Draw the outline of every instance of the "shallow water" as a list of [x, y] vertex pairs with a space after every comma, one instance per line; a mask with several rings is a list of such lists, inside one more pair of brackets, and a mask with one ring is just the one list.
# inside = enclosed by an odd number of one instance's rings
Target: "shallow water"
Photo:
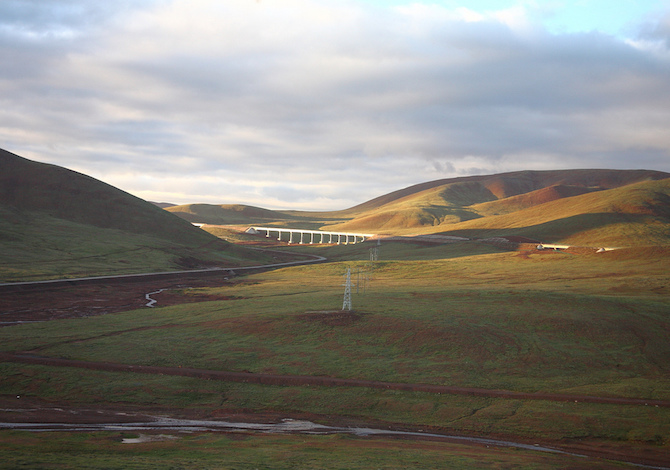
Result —
[[546, 447], [493, 439], [465, 437], [422, 432], [398, 431], [361, 427], [338, 427], [322, 425], [308, 421], [287, 419], [277, 423], [254, 423], [164, 418], [160, 417], [153, 421], [122, 423], [79, 424], [59, 423], [0, 423], [0, 429], [10, 429], [36, 432], [57, 431], [161, 431], [196, 432], [210, 431], [309, 434], [320, 435], [344, 433], [360, 436], [428, 437], [482, 444], [500, 447], [512, 447], [543, 452], [566, 454], [566, 452]]
[[145, 306], [148, 307], [154, 307], [157, 302], [157, 300], [153, 299], [150, 295], [158, 294], [168, 289], [160, 289], [156, 291], [155, 291], [145, 294], [145, 299], [148, 301]]

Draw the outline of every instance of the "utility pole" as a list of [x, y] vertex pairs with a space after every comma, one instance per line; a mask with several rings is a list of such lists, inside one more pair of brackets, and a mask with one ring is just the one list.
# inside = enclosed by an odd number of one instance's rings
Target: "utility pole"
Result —
[[351, 269], [347, 268], [345, 275], [345, 287], [343, 304], [342, 308], [343, 312], [345, 310], [352, 311], [351, 292]]
[[381, 244], [379, 238], [377, 241], [377, 246], [374, 247], [369, 249], [370, 259], [371, 263], [372, 262], [378, 261], [379, 255], [379, 247]]

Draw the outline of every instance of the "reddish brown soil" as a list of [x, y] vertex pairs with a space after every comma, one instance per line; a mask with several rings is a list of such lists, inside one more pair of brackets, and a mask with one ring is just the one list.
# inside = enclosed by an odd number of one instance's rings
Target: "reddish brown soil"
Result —
[[163, 289], [167, 289], [150, 297], [157, 300], [156, 307], [211, 300], [228, 300], [226, 296], [191, 294], [183, 290], [190, 287], [214, 287], [224, 285], [230, 281], [220, 278], [204, 278], [191, 280], [159, 280], [129, 283], [71, 286], [40, 290], [4, 292], [0, 295], [0, 326], [6, 326], [16, 322], [43, 321], [57, 319], [85, 317], [145, 308], [147, 303], [146, 294]]

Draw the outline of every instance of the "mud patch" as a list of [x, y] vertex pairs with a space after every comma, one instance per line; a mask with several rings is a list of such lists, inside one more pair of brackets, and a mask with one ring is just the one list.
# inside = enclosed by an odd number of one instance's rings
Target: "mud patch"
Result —
[[40, 291], [26, 291], [4, 292], [0, 297], [0, 326], [9, 326], [24, 322], [45, 321], [57, 319], [87, 317], [146, 308], [146, 293], [162, 291], [151, 295], [156, 300], [155, 307], [160, 307], [188, 303], [218, 300], [231, 300], [236, 297], [190, 292], [188, 288], [215, 287], [230, 285], [230, 281], [210, 278], [189, 280], [185, 282], [162, 280], [122, 284], [66, 286]]

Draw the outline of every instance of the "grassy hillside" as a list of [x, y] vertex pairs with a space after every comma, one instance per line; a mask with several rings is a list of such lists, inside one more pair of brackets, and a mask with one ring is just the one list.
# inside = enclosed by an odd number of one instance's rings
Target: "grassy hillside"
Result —
[[575, 186], [559, 185], [555, 185], [515, 196], [474, 205], [470, 207], [475, 213], [481, 216], [501, 215], [536, 206], [556, 200], [577, 196], [588, 193], [603, 190], [599, 188], [590, 188]]
[[[622, 246], [662, 245], [670, 243], [670, 179], [643, 182], [622, 187], [558, 199], [505, 214], [484, 217], [454, 225], [442, 233], [453, 235], [477, 237], [490, 237], [510, 235], [518, 235], [550, 242], [557, 242], [576, 245], [599, 246], [607, 245]], [[485, 212], [491, 208], [491, 204], [471, 207], [475, 211], [482, 206]], [[502, 207], [506, 200], [502, 200], [497, 207]]]
[[417, 234], [436, 233], [479, 238], [509, 236], [523, 236], [544, 241], [572, 244], [637, 246], [651, 244], [666, 244], [670, 242], [670, 175], [662, 172], [642, 171], [580, 170], [574, 171], [528, 172], [434, 182], [416, 186], [381, 197], [349, 210], [349, 221], [326, 224], [327, 229], [392, 234]]
[[416, 185], [384, 195], [346, 210], [329, 212], [273, 211], [251, 206], [193, 204], [166, 209], [189, 221], [223, 225], [266, 225], [299, 228], [400, 235], [440, 233], [477, 238], [512, 236], [523, 236], [549, 242], [573, 244], [629, 246], [669, 243], [670, 217], [667, 210], [669, 173], [650, 170], [559, 170], [555, 171], [527, 171], [439, 180]]
[[82, 174], [60, 167], [31, 161], [6, 151], [0, 150], [0, 265], [0, 281], [6, 281], [78, 276], [84, 274], [116, 274], [157, 270], [181, 269], [203, 265], [248, 263], [258, 257], [257, 253], [234, 247], [153, 205], [111, 186]]
[[[670, 177], [668, 173], [646, 170], [608, 170], [587, 169], [579, 170], [525, 171], [491, 175], [473, 176], [438, 180], [419, 184], [390, 193], [371, 200], [342, 212], [355, 214], [379, 208], [396, 200], [406, 198], [434, 188], [463, 183], [475, 186], [477, 195], [487, 194], [488, 200], [502, 199], [557, 185], [575, 186], [589, 188], [609, 189], [649, 179], [661, 179]], [[469, 205], [484, 201], [476, 200], [479, 196], [472, 198], [466, 194], [461, 196], [460, 205]]]

